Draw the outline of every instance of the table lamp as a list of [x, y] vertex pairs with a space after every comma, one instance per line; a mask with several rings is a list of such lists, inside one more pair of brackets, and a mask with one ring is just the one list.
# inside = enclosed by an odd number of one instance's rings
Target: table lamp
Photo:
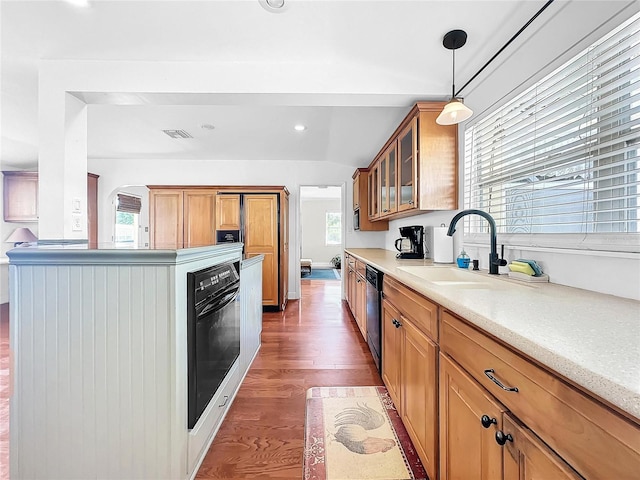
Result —
[[23, 244], [27, 244], [38, 240], [36, 236], [33, 234], [29, 228], [23, 228], [18, 228], [13, 231], [5, 241], [6, 242], [13, 242], [15, 247]]

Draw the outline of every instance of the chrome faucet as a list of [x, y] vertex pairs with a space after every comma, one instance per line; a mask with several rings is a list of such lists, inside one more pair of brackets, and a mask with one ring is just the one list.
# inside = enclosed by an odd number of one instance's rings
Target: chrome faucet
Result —
[[495, 221], [491, 215], [483, 211], [475, 209], [467, 209], [469, 210], [464, 210], [455, 215], [451, 221], [447, 234], [448, 236], [452, 236], [456, 231], [455, 226], [458, 221], [463, 217], [470, 214], [476, 214], [482, 216], [489, 222], [490, 228], [490, 237], [491, 239], [489, 259], [489, 274], [499, 274], [499, 266], [504, 266], [507, 264], [506, 260], [499, 258], [497, 252], [497, 238]]

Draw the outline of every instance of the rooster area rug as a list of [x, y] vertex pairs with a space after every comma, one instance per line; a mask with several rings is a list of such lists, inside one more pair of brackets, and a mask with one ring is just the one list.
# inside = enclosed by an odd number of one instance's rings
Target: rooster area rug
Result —
[[304, 480], [422, 480], [428, 478], [390, 397], [385, 387], [314, 387], [307, 390], [305, 429]]

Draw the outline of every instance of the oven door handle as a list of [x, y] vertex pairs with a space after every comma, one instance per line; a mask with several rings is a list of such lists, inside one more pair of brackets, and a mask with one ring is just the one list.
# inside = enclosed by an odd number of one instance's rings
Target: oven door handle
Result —
[[202, 306], [196, 313], [197, 319], [207, 314], [213, 310], [220, 310], [225, 307], [229, 304], [233, 302], [237, 297], [239, 292], [238, 288], [230, 293], [220, 298], [211, 301]]

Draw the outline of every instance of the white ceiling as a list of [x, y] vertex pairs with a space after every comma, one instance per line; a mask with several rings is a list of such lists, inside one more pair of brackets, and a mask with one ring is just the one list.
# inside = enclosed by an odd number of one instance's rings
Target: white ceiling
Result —
[[[454, 27], [468, 31], [468, 44], [456, 52], [456, 83], [459, 88], [543, 5], [544, 0], [440, 0], [386, 1], [286, 0], [284, 12], [270, 13], [256, 0], [159, 1], [95, 0], [86, 8], [77, 8], [63, 1], [4, 1], [0, 4], [2, 68], [1, 72], [2, 168], [36, 168], [38, 155], [38, 61], [43, 60], [147, 61], [198, 62], [225, 75], [225, 65], [244, 65], [248, 71], [262, 72], [265, 65], [285, 73], [307, 70], [329, 87], [325, 91], [341, 92], [341, 71], [383, 80], [373, 93], [370, 85], [329, 96], [303, 84], [294, 92], [265, 91], [263, 78], [249, 78], [251, 90], [227, 88], [222, 92], [213, 88], [211, 94], [188, 95], [180, 92], [115, 94], [111, 92], [77, 93], [89, 106], [88, 155], [90, 159], [190, 159], [330, 161], [356, 166], [367, 165], [417, 99], [446, 100], [451, 92], [451, 52], [442, 47], [442, 36]], [[528, 37], [565, 9], [568, 0], [557, 0], [500, 58], [509, 58]], [[170, 139], [162, 129], [184, 129], [193, 136], [189, 139]], [[561, 41], [571, 44], [580, 39], [572, 37], [572, 25], [568, 22]], [[625, 2], [599, 1], [614, 14]], [[298, 122], [309, 127], [303, 133], [292, 130]], [[214, 130], [201, 128], [202, 124], [214, 125]], [[474, 83], [461, 95], [473, 90]]]

